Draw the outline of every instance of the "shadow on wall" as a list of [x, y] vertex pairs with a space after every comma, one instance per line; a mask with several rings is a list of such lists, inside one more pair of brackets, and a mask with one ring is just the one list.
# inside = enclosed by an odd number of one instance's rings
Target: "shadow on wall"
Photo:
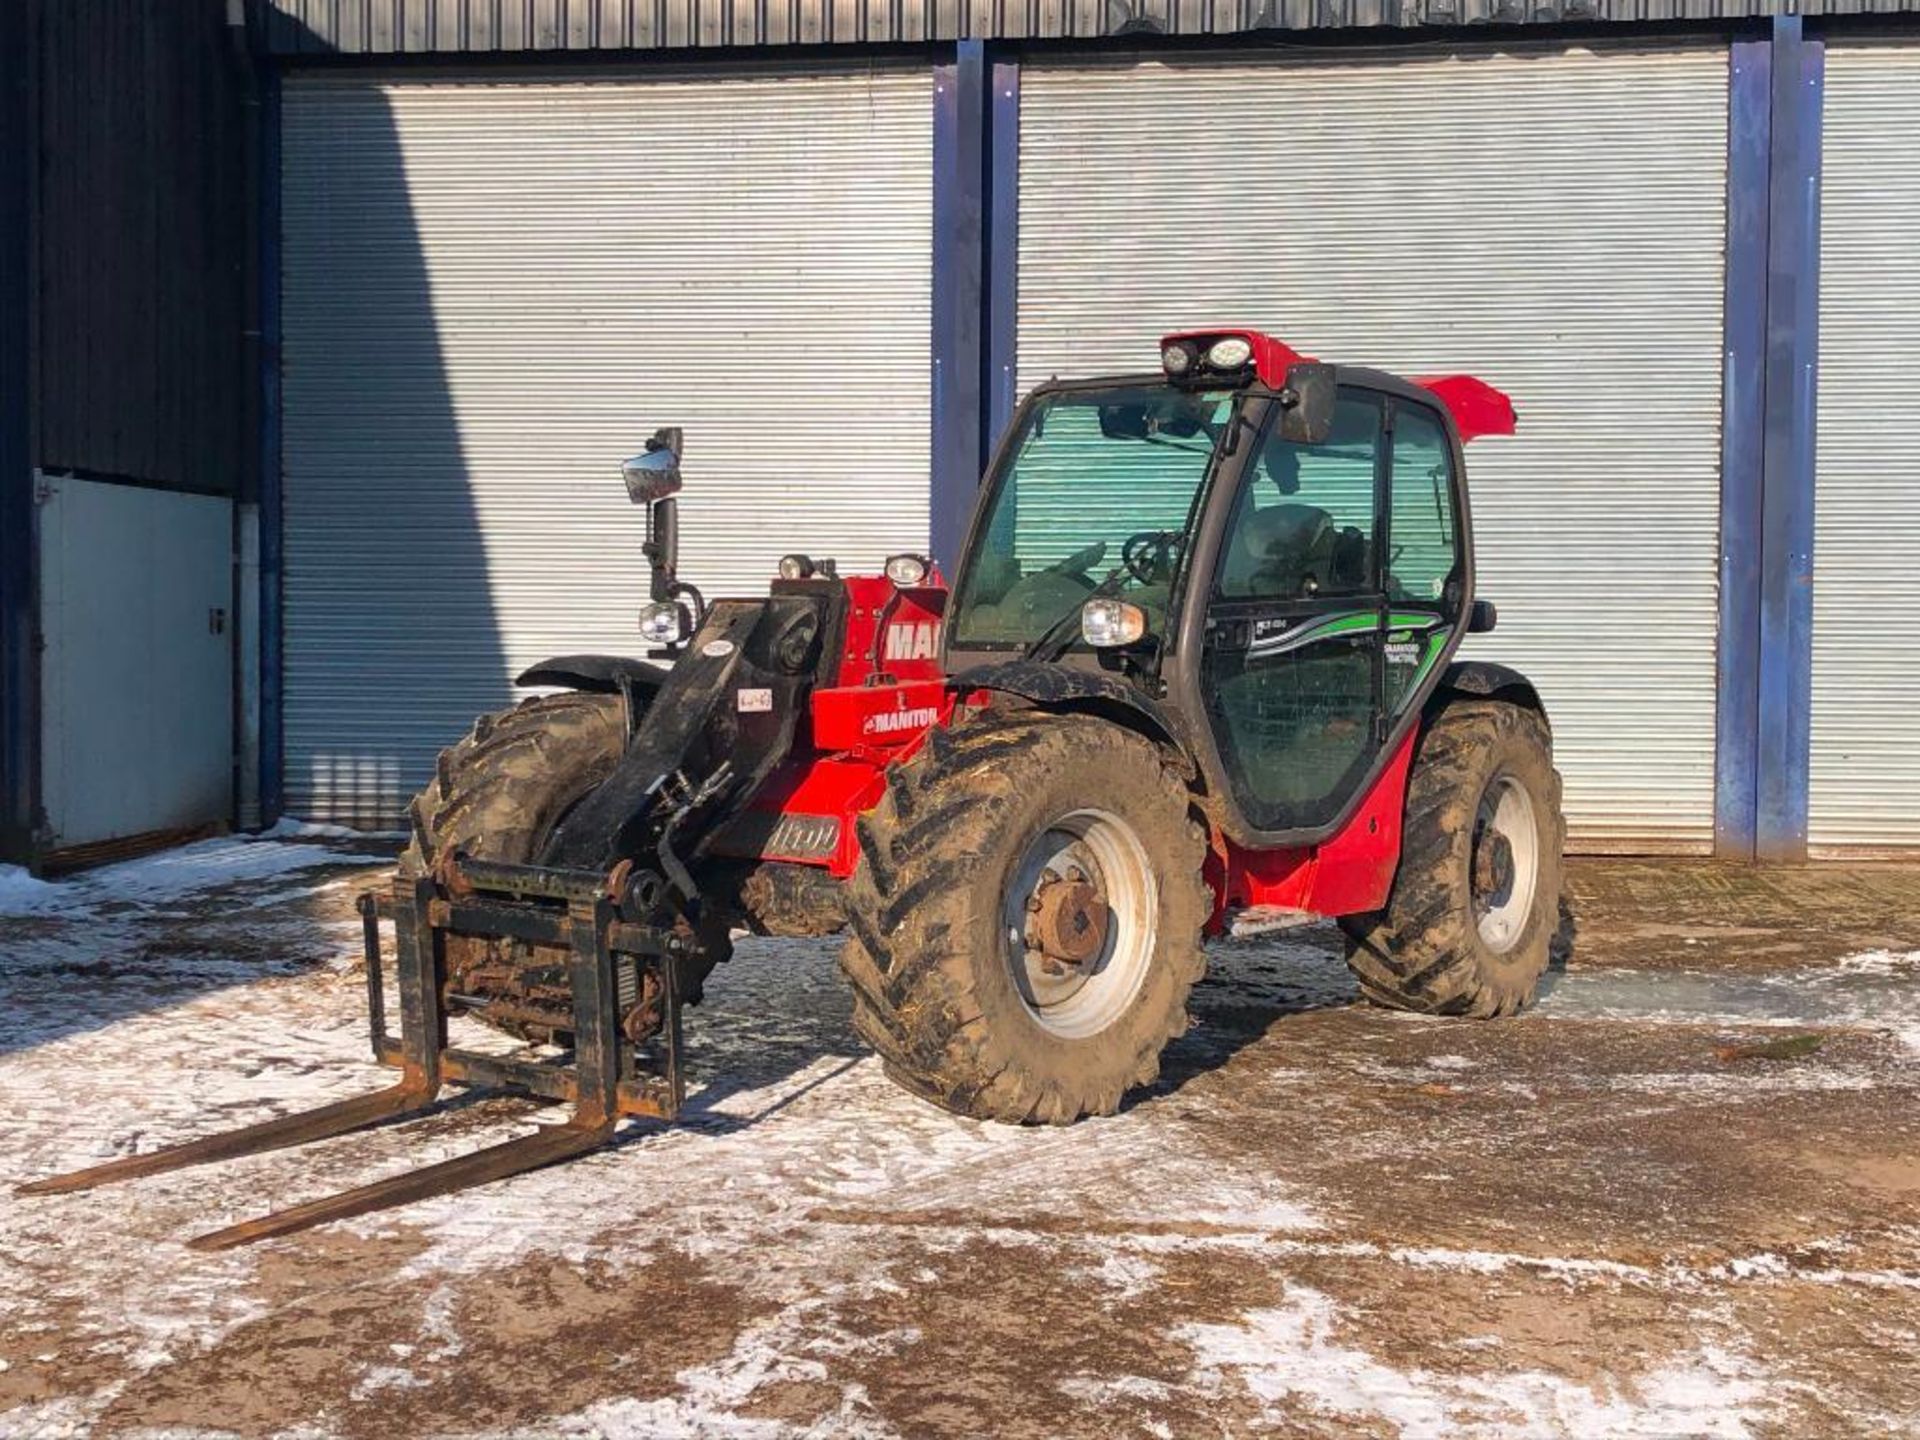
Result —
[[[437, 749], [463, 734], [475, 716], [510, 703], [509, 676], [468, 459], [454, 401], [435, 292], [396, 117], [383, 86], [370, 80], [322, 75], [290, 76], [282, 88], [280, 146], [285, 810], [369, 829], [392, 828]], [[510, 260], [498, 270], [509, 285], [537, 285], [537, 275], [516, 272]], [[499, 380], [513, 384], [511, 355], [500, 356]], [[469, 161], [476, 182], [485, 177], [486, 155]], [[455, 250], [441, 258], [449, 266], [466, 259]]]

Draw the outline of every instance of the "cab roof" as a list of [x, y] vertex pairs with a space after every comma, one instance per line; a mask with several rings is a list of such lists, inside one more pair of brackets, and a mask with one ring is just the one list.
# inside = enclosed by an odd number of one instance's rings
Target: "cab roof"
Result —
[[[1467, 374], [1408, 377], [1413, 384], [1431, 392], [1451, 414], [1463, 444], [1488, 435], [1513, 435], [1517, 428], [1517, 417], [1510, 397], [1485, 381]], [[1249, 368], [1265, 385], [1277, 390], [1286, 384], [1288, 370], [1295, 364], [1313, 359], [1263, 332], [1242, 327], [1226, 326], [1168, 334], [1160, 339], [1163, 358], [1170, 349], [1186, 349], [1199, 364], [1214, 344], [1226, 339], [1244, 340], [1252, 355], [1240, 368]]]

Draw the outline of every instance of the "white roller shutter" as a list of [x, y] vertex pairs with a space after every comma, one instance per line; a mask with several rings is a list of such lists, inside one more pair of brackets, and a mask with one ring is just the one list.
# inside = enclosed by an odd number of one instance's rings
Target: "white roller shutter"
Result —
[[286, 792], [292, 814], [391, 824], [434, 760], [477, 714], [509, 702], [512, 673], [557, 652], [639, 652], [633, 617], [645, 598], [641, 515], [626, 501], [617, 466], [659, 424], [685, 426], [682, 573], [710, 595], [763, 592], [778, 555], [795, 549], [865, 567], [928, 540], [932, 80], [924, 67], [494, 82], [295, 77], [284, 88], [283, 177]]
[[1809, 845], [1819, 851], [1920, 847], [1920, 631], [1902, 619], [1915, 591], [1915, 554], [1920, 551], [1920, 432], [1912, 421], [1914, 377], [1920, 373], [1920, 109], [1920, 47], [1829, 47], [1826, 62], [1822, 197]]
[[1154, 366], [1161, 331], [1226, 322], [1260, 325], [1313, 355], [1410, 373], [1474, 372], [1516, 397], [1520, 437], [1478, 442], [1469, 452], [1482, 593], [1500, 606], [1500, 630], [1473, 647], [1533, 677], [1551, 711], [1574, 841], [1585, 849], [1711, 848], [1713, 821], [1727, 54], [1720, 49], [1599, 52], [1522, 48], [1352, 59], [1245, 59], [1036, 67], [1022, 75], [1019, 380]]

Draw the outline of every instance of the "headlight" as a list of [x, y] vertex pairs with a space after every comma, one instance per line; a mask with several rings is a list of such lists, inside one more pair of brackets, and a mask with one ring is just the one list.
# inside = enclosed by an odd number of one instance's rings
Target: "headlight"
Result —
[[811, 577], [815, 572], [814, 562], [807, 555], [795, 553], [782, 556], [778, 563], [778, 573], [781, 578], [787, 580], [803, 580]]
[[884, 564], [884, 573], [898, 588], [910, 588], [920, 585], [928, 575], [929, 563], [924, 557], [913, 554], [899, 554], [887, 558]]
[[677, 644], [686, 640], [691, 635], [691, 620], [685, 608], [677, 602], [668, 601], [651, 604], [641, 610], [638, 623], [641, 636], [654, 645], [665, 646]]
[[1195, 353], [1191, 347], [1181, 344], [1166, 345], [1162, 352], [1163, 367], [1170, 376], [1182, 376], [1192, 368]]
[[1230, 336], [1216, 341], [1207, 351], [1206, 359], [1209, 367], [1224, 370], [1238, 369], [1248, 363], [1252, 356], [1252, 347], [1244, 337]]
[[1123, 601], [1102, 598], [1086, 602], [1081, 609], [1081, 629], [1083, 638], [1088, 645], [1098, 649], [1128, 645], [1139, 641], [1146, 632], [1146, 616], [1138, 606]]

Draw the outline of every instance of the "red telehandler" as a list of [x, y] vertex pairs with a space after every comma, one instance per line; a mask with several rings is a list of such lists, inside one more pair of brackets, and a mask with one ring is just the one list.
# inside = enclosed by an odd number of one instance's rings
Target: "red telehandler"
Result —
[[[1062, 1123], [1115, 1111], [1183, 1031], [1207, 936], [1337, 918], [1362, 992], [1379, 1004], [1437, 1014], [1503, 1016], [1531, 1000], [1558, 924], [1563, 826], [1547, 716], [1530, 682], [1502, 665], [1454, 658], [1467, 634], [1494, 628], [1494, 607], [1476, 596], [1463, 443], [1515, 428], [1508, 398], [1470, 376], [1415, 379], [1313, 361], [1258, 331], [1223, 328], [1164, 337], [1157, 373], [1042, 385], [1026, 399], [988, 472], [950, 591], [925, 556], [896, 554], [877, 577], [839, 577], [834, 562], [787, 554], [766, 597], [707, 600], [676, 574], [680, 432], [664, 429], [623, 469], [631, 498], [647, 507], [651, 600], [639, 619], [650, 657], [562, 656], [518, 677], [548, 692], [477, 722], [412, 805], [412, 837], [390, 890], [361, 897], [373, 1051], [402, 1078], [376, 1093], [22, 1187], [53, 1193], [308, 1141], [432, 1108], [449, 1082], [571, 1103], [571, 1118], [533, 1135], [198, 1237], [217, 1249], [511, 1175], [603, 1145], [623, 1116], [672, 1121], [683, 1101], [682, 1018], [740, 928], [786, 936], [842, 931], [855, 1025], [900, 1085], [951, 1112], [1010, 1122]], [[529, 1042], [515, 1057], [449, 1047], [448, 1016], [464, 1012]], [[387, 1029], [389, 967], [400, 1033]]]

